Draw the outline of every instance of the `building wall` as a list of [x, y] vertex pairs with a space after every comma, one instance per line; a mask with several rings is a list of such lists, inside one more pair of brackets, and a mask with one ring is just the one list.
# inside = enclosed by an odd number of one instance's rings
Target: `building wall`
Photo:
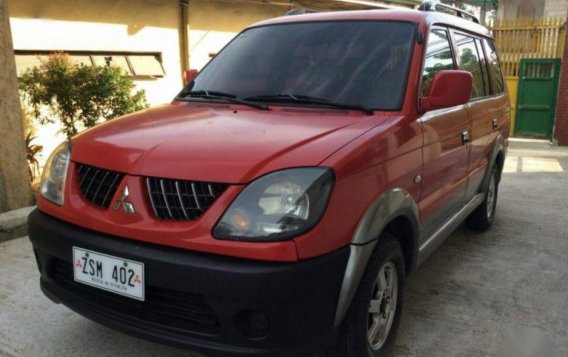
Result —
[[568, 0], [501, 0], [498, 5], [497, 18], [508, 18], [531, 17], [562, 17], [566, 18], [568, 14]]
[[288, 6], [250, 4], [241, 4], [224, 1], [191, 0], [189, 8], [189, 37], [190, 67], [196, 69], [200, 69], [210, 60], [210, 56], [216, 53], [224, 47], [235, 35], [248, 26], [254, 23], [267, 19], [284, 15], [289, 10]]
[[530, 17], [542, 17], [544, 13], [545, 4], [545, 0], [502, 0], [498, 2], [497, 18], [507, 18]]
[[166, 75], [162, 78], [136, 81], [137, 86], [145, 90], [150, 103], [154, 105], [169, 101], [182, 87], [179, 48], [179, 14], [176, 0], [49, 0], [8, 0], [14, 46], [15, 50], [61, 50], [108, 51], [161, 52]]
[[567, 17], [568, 13], [568, 0], [548, 0], [545, 2], [544, 15], [546, 17]]
[[[555, 120], [554, 137], [558, 144], [568, 146], [568, 48], [565, 47], [561, 67], [559, 88], [557, 100], [556, 116]], [[565, 42], [565, 46], [568, 46], [568, 28], [565, 32], [566, 37]]]

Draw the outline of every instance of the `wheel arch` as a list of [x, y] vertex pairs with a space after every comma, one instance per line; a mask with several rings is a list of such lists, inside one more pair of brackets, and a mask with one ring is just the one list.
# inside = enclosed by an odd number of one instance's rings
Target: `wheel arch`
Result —
[[383, 232], [387, 232], [396, 237], [402, 249], [404, 257], [406, 273], [407, 275], [417, 267], [417, 251], [418, 253], [417, 237], [418, 233], [414, 229], [412, 221], [405, 215], [401, 215], [392, 219], [384, 228]]
[[490, 177], [492, 172], [495, 167], [497, 168], [497, 176], [499, 182], [501, 180], [501, 176], [504, 166], [506, 153], [504, 144], [505, 140], [503, 136], [500, 133], [495, 140], [488, 159], [489, 160], [486, 173], [482, 182], [481, 187], [480, 185], [482, 191], [489, 183]]
[[416, 267], [418, 251], [419, 225], [418, 207], [412, 196], [406, 190], [398, 188], [383, 193], [377, 197], [365, 212], [359, 222], [352, 239], [350, 247], [350, 254], [340, 291], [335, 319], [335, 326], [339, 326], [347, 312], [359, 285], [368, 263], [371, 255], [377, 244], [380, 244], [380, 235], [386, 231], [396, 236], [402, 248], [408, 273]]
[[499, 150], [495, 159], [495, 164], [498, 170], [498, 172], [497, 170], [498, 176], [497, 177], [499, 182], [500, 182], [504, 166], [505, 160], [505, 153], [504, 149], [500, 149], [502, 150]]

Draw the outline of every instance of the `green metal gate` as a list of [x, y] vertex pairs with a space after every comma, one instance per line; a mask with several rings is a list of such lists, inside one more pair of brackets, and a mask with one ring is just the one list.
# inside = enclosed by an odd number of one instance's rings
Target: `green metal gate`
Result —
[[555, 114], [560, 66], [560, 59], [547, 58], [549, 59], [521, 59], [520, 63], [519, 78], [519, 85], [517, 97], [517, 108], [515, 130], [515, 135], [520, 136], [543, 138], [551, 138]]

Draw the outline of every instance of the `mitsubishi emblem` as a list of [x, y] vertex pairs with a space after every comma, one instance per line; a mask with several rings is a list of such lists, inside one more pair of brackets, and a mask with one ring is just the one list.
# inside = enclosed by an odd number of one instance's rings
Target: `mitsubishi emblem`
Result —
[[114, 206], [114, 210], [117, 211], [119, 210], [121, 206], [123, 207], [125, 212], [129, 214], [135, 214], [135, 210], [133, 204], [129, 202], [126, 201], [129, 195], [129, 190], [127, 185], [126, 185], [121, 195], [121, 199], [116, 202]]

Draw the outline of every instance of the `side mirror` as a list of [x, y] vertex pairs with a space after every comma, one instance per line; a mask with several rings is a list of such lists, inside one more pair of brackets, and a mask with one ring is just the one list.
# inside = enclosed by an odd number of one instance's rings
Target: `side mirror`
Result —
[[188, 85], [193, 79], [197, 76], [198, 72], [196, 69], [191, 69], [189, 70], [185, 70], [184, 73], [184, 86]]
[[435, 74], [432, 81], [428, 97], [421, 98], [420, 103], [420, 109], [424, 112], [437, 109], [441, 109], [464, 104], [468, 102], [471, 96], [472, 90], [472, 77], [471, 72], [459, 70], [442, 70]]

